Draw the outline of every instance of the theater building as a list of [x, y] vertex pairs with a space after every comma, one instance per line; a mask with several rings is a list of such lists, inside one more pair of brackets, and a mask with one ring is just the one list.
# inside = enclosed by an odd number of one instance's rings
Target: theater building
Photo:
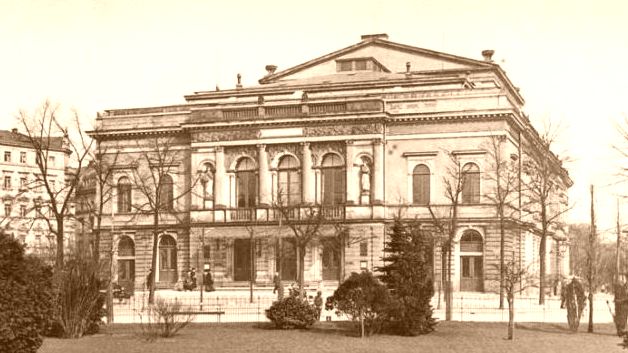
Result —
[[[244, 87], [238, 81], [234, 89], [196, 92], [186, 96], [184, 105], [107, 110], [99, 115], [93, 135], [107, 151], [106, 159], [118, 154], [112, 179], [114, 196], [104, 210], [102, 251], [110, 251], [113, 237], [118, 281], [143, 288], [153, 247], [154, 217], [140, 205], [147, 204], [145, 177], [138, 177], [142, 168], [153, 176], [165, 170], [160, 185], [158, 254], [155, 275], [159, 288], [170, 288], [192, 267], [210, 268], [217, 287], [247, 286], [252, 278], [257, 285], [271, 285], [273, 274], [279, 271], [285, 280], [295, 280], [296, 268], [293, 227], [307, 227], [310, 210], [322, 214], [323, 221], [316, 238], [307, 244], [304, 262], [306, 284], [336, 286], [340, 276], [379, 266], [388, 227], [397, 214], [433, 228], [434, 217], [445, 220], [451, 205], [444, 180], [456, 164], [464, 176], [453, 253], [454, 289], [464, 291], [489, 291], [497, 288], [500, 241], [499, 225], [491, 195], [496, 190], [490, 142], [498, 140], [500, 157], [517, 162], [527, 155], [545, 158], [555, 169], [563, 207], [571, 180], [554, 155], [539, 143], [539, 137], [522, 110], [525, 101], [501, 68], [491, 61], [492, 50], [477, 60], [391, 42], [385, 34], [363, 36], [356, 44], [284, 70], [267, 64], [267, 73], [256, 86]], [[516, 200], [508, 214], [505, 244], [507, 258], [528, 266], [538, 264], [539, 223], [518, 209], [522, 203]], [[546, 247], [548, 274], [566, 273], [565, 235], [560, 229], [555, 229]], [[436, 285], [440, 285], [442, 261], [437, 240], [434, 259]], [[332, 240], [345, 228], [349, 235], [341, 246]], [[525, 200], [520, 187], [514, 199]], [[167, 153], [169, 158], [157, 158], [158, 153]], [[141, 158], [153, 149], [152, 158]]]

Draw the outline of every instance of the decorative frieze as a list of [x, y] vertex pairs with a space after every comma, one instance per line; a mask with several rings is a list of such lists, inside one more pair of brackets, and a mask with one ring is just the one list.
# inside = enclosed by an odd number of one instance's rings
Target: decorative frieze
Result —
[[258, 135], [258, 129], [240, 129], [242, 130], [226, 131], [198, 132], [192, 134], [192, 142], [212, 142], [225, 141], [248, 140], [257, 139]]
[[368, 123], [370, 124], [348, 125], [336, 125], [320, 126], [306, 127], [304, 131], [305, 136], [323, 136], [346, 135], [350, 135], [373, 134], [382, 133], [383, 129], [382, 124], [376, 123]]

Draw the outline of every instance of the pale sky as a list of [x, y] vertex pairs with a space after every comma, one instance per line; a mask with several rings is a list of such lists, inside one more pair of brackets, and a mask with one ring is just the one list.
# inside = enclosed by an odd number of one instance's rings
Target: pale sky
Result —
[[[111, 109], [184, 103], [183, 95], [203, 90], [234, 88], [237, 73], [241, 73], [244, 86], [253, 85], [265, 74], [264, 65], [275, 64], [281, 70], [356, 43], [362, 34], [387, 33], [391, 41], [478, 59], [483, 49], [495, 49], [494, 60], [502, 66], [526, 100], [525, 110], [539, 129], [545, 120], [562, 126], [561, 143], [554, 151], [575, 160], [567, 166], [575, 183], [569, 195], [575, 206], [568, 219], [573, 222], [589, 222], [588, 188], [591, 183], [597, 186], [598, 226], [603, 231], [615, 226], [615, 194], [628, 194], [625, 185], [612, 186], [621, 163], [610, 146], [621, 142], [614, 126], [628, 116], [628, 2], [604, 0], [592, 1], [445, 1], [396, 0], [376, 1], [237, 1], [25, 0], [18, 1], [0, 0], [0, 130], [16, 127], [15, 115], [19, 109], [32, 110], [48, 98], [64, 107], [77, 109], [86, 122], [94, 119], [96, 112]], [[623, 217], [628, 225], [628, 212]]]

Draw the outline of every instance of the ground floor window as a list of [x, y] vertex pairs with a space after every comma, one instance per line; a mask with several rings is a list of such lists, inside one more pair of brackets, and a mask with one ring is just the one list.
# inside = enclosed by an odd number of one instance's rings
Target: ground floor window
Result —
[[166, 234], [162, 235], [159, 247], [159, 282], [176, 283], [177, 279], [177, 256], [176, 241], [169, 235]]

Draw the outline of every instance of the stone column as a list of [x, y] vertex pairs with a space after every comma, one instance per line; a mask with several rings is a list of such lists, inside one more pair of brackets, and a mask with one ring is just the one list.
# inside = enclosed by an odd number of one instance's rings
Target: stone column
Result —
[[312, 158], [309, 143], [305, 142], [302, 145], [302, 179], [303, 203], [308, 204], [313, 204], [315, 200], [314, 193], [315, 189], [313, 173], [312, 166]]
[[384, 153], [384, 145], [381, 139], [377, 139], [373, 141], [373, 157], [374, 161], [373, 172], [372, 192], [373, 204], [383, 204], [384, 200], [384, 159], [383, 161]]
[[228, 186], [228, 180], [226, 176], [225, 164], [224, 157], [224, 147], [216, 147], [215, 156], [216, 167], [215, 176], [215, 208], [226, 208], [228, 201], [227, 202], [228, 193], [225, 191]]
[[271, 175], [269, 171], [267, 151], [265, 145], [260, 144], [256, 147], [258, 147], [259, 180], [259, 205], [264, 207], [268, 207], [272, 205], [271, 194]]
[[346, 162], [346, 204], [357, 204], [359, 197], [359, 181], [356, 177], [356, 174], [354, 170], [354, 164], [355, 150], [354, 141], [346, 141], [346, 154], [345, 158]]

